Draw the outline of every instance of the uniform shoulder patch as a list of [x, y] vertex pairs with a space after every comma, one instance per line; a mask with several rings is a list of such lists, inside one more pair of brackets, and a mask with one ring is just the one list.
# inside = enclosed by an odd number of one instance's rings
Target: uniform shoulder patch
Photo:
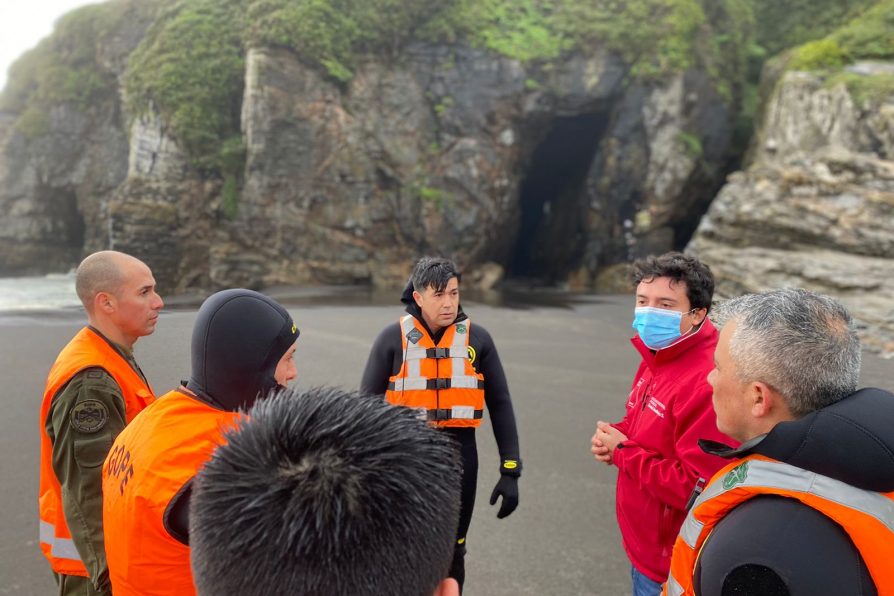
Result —
[[422, 334], [419, 330], [414, 328], [407, 335], [407, 339], [411, 341], [411, 342], [415, 344], [422, 338]]
[[105, 374], [103, 370], [95, 369], [91, 369], [86, 372], [86, 378], [95, 379], [99, 379], [103, 378], [104, 374]]
[[467, 330], [467, 329], [466, 325], [462, 324], [458, 324], [456, 327], [456, 333], [461, 334], [465, 334]]
[[72, 410], [70, 416], [70, 423], [73, 429], [79, 432], [88, 434], [98, 432], [104, 428], [109, 418], [109, 413], [105, 404], [98, 400], [90, 399], [79, 402]]

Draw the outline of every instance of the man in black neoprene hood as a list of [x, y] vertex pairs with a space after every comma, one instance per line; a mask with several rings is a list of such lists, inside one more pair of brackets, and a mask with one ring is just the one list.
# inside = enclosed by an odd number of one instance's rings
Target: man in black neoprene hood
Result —
[[469, 320], [459, 304], [459, 274], [454, 263], [446, 258], [424, 257], [418, 261], [400, 299], [409, 314], [384, 329], [374, 341], [361, 382], [361, 391], [373, 395], [384, 395], [388, 402], [424, 411], [430, 423], [449, 434], [458, 442], [463, 464], [460, 518], [454, 555], [449, 575], [463, 585], [466, 535], [472, 517], [477, 485], [478, 459], [475, 430], [480, 424], [486, 404], [501, 460], [500, 478], [491, 495], [491, 505], [503, 498], [497, 517], [503, 518], [511, 514], [518, 505], [518, 478], [522, 472], [516, 423], [507, 382], [499, 356], [490, 334], [480, 325]]
[[117, 438], [103, 469], [104, 519], [111, 582], [115, 594], [164, 594], [177, 595], [194, 593], [189, 558], [188, 514], [192, 480], [222, 440], [223, 433], [237, 424], [245, 411], [258, 400], [297, 377], [293, 356], [299, 332], [287, 310], [270, 298], [252, 290], [236, 289], [219, 292], [208, 298], [199, 309], [192, 336], [192, 372], [189, 380], [145, 409]]

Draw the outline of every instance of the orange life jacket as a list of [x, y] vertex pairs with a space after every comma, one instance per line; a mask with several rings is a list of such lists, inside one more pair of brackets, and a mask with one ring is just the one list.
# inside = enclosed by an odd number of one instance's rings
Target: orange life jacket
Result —
[[78, 332], [59, 354], [49, 373], [43, 397], [40, 416], [40, 439], [41, 445], [39, 499], [39, 538], [41, 550], [48, 560], [53, 571], [59, 574], [90, 577], [73, 542], [69, 528], [64, 516], [60, 484], [52, 465], [53, 445], [46, 430], [46, 423], [53, 400], [60, 391], [78, 372], [90, 368], [102, 368], [114, 379], [120, 390], [124, 400], [126, 421], [129, 422], [155, 398], [150, 387], [137, 371], [102, 336], [86, 326]]
[[398, 374], [390, 377], [385, 397], [389, 403], [425, 410], [429, 421], [438, 427], [480, 427], [484, 404], [484, 377], [473, 369], [469, 340], [471, 324], [469, 319], [454, 323], [446, 328], [440, 341], [436, 345], [422, 324], [414, 316], [406, 315], [400, 319], [403, 360]]
[[880, 493], [862, 490], [839, 481], [759, 455], [751, 455], [726, 466], [717, 473], [689, 512], [673, 548], [670, 575], [663, 591], [664, 596], [694, 595], [693, 576], [701, 550], [716, 524], [732, 509], [748, 499], [762, 495], [777, 495], [796, 499], [824, 514], [840, 525], [849, 536], [860, 553], [873, 579], [879, 596], [894, 596], [894, 567], [890, 564], [894, 557], [894, 493]]
[[190, 549], [170, 535], [163, 522], [170, 502], [211, 456], [215, 448], [223, 442], [222, 433], [235, 424], [238, 413], [218, 410], [187, 394], [180, 388], [161, 397], [118, 436], [103, 466], [103, 512], [106, 552], [110, 578], [115, 596], [152, 595], [188, 596], [195, 593], [190, 566]]

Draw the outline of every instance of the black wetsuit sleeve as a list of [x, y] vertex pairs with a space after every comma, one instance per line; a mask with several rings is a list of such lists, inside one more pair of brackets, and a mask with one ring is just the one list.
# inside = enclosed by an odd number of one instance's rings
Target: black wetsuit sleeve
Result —
[[473, 365], [476, 371], [484, 375], [485, 400], [498, 449], [502, 460], [510, 459], [519, 460], [520, 456], [517, 428], [507, 380], [498, 352], [491, 336], [487, 330], [472, 322], [470, 342], [476, 353]]
[[401, 334], [399, 325], [395, 323], [383, 329], [373, 343], [363, 374], [360, 385], [361, 392], [373, 395], [381, 395], [385, 393], [389, 378], [397, 373], [402, 362], [401, 345]]

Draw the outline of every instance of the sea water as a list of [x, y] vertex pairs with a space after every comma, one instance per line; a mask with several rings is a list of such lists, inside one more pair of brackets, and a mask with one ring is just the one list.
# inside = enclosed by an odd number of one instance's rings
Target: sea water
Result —
[[0, 278], [0, 313], [23, 313], [75, 309], [81, 306], [75, 290], [75, 276], [73, 271], [68, 273], [33, 277]]

